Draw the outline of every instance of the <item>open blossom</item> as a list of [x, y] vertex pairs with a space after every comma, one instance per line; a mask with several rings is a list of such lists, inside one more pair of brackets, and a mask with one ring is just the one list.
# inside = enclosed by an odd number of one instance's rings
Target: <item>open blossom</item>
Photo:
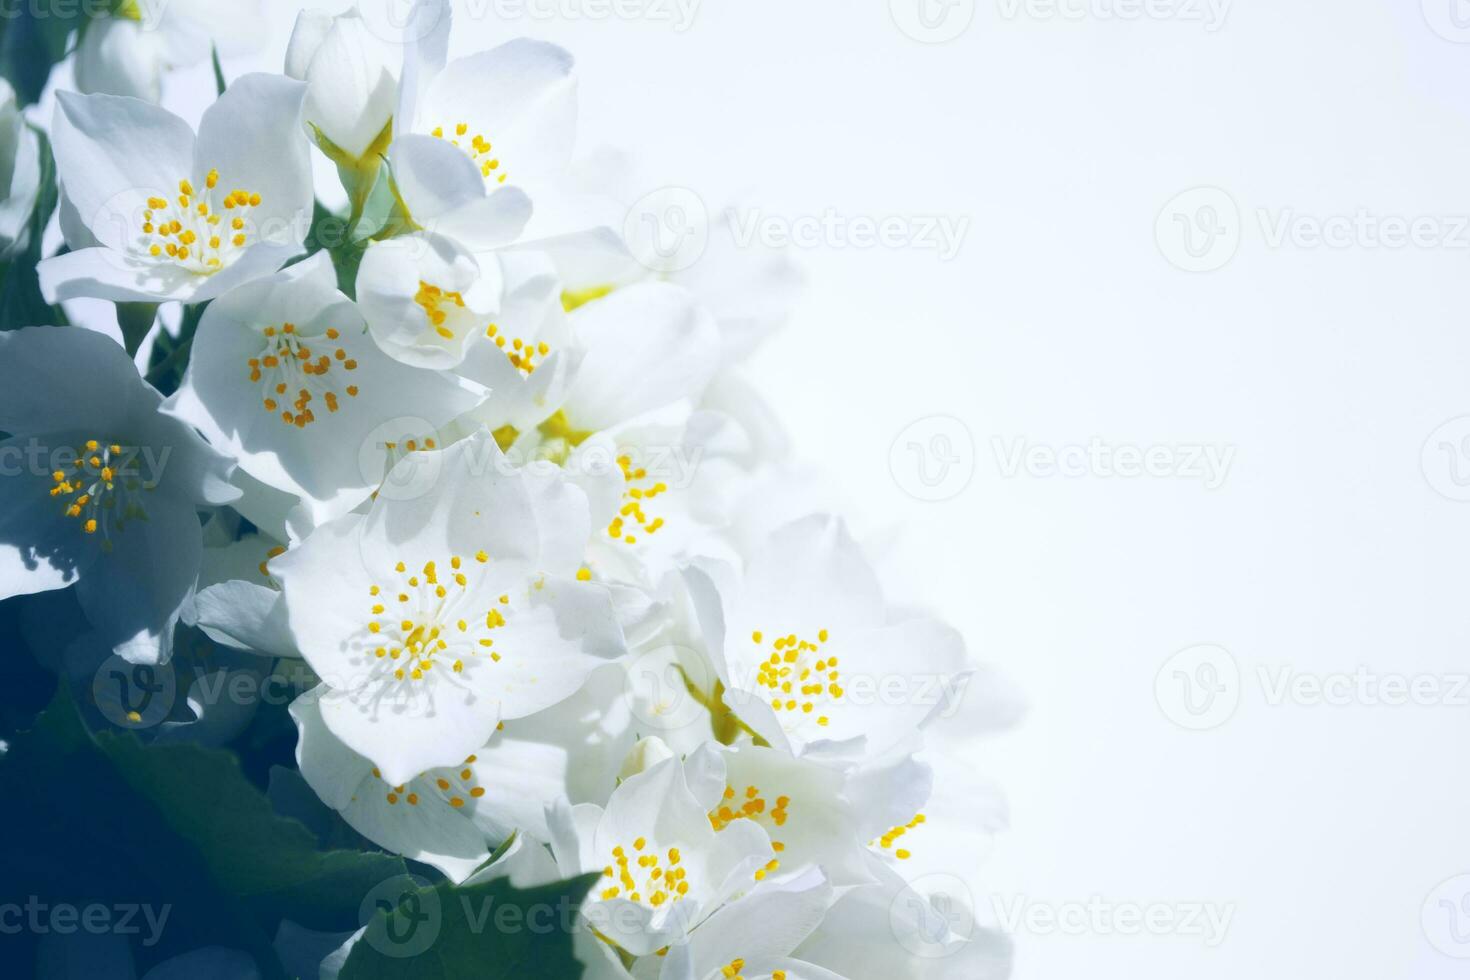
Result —
[[875, 575], [841, 521], [816, 514], [778, 530], [749, 562], [739, 583], [725, 583], [719, 609], [707, 615], [708, 637], [729, 688], [727, 699], [743, 720], [773, 745], [794, 753], [853, 760], [877, 756], [910, 738], [944, 705], [944, 698], [959, 696], [967, 666], [962, 638], [953, 629], [925, 617], [899, 618], [888, 609]]
[[403, 364], [385, 354], [367, 333], [360, 309], [339, 291], [328, 254], [321, 252], [302, 262], [234, 290], [210, 304], [197, 329], [189, 370], [166, 409], [198, 428], [212, 444], [231, 455], [254, 479], [295, 497], [311, 526], [347, 512], [367, 499], [397, 455], [379, 433], [382, 426], [409, 415], [428, 428], [444, 424], [474, 404], [476, 396], [451, 377]]
[[273, 272], [300, 252], [313, 209], [309, 149], [299, 125], [304, 85], [281, 77], [253, 73], [237, 80], [203, 115], [197, 137], [185, 121], [159, 107], [124, 97], [59, 93], [52, 135], [59, 173], [69, 204], [90, 238], [74, 251], [45, 260], [39, 267], [42, 289], [49, 301], [87, 296], [120, 301], [200, 303], [247, 281]]
[[197, 507], [231, 502], [239, 492], [226, 481], [233, 465], [181, 422], [159, 412], [161, 397], [140, 378], [125, 352], [105, 336], [78, 328], [34, 327], [0, 334], [0, 431], [7, 432], [0, 481], [0, 599], [76, 585], [81, 607], [101, 640], [129, 660], [152, 663], [169, 658], [174, 624], [195, 583], [201, 559], [202, 536]]
[[518, 38], [493, 49], [447, 61], [447, 43], [451, 20], [447, 0], [421, 0], [413, 17], [426, 26], [421, 37], [406, 43], [399, 103], [390, 155], [396, 188], [415, 224], [453, 238], [476, 251], [500, 247], [518, 239], [531, 213], [527, 193], [535, 200], [537, 184], [555, 175], [569, 160], [575, 134], [576, 100], [571, 55], [552, 44]]
[[391, 850], [433, 865], [458, 882], [487, 860], [492, 850], [520, 831], [544, 840], [549, 834], [544, 810], [557, 802], [583, 803], [606, 799], [616, 785], [617, 766], [634, 741], [630, 717], [623, 699], [623, 676], [620, 667], [611, 664], [594, 672], [584, 688], [556, 705], [520, 719], [502, 723], [486, 744], [453, 765], [438, 767], [396, 784], [385, 781], [381, 769], [349, 748], [324, 724], [320, 698], [308, 693], [290, 706], [300, 733], [297, 754], [302, 774], [327, 804], [340, 811], [347, 822], [366, 837]]
[[423, 368], [446, 369], [460, 365], [470, 347], [484, 340], [501, 300], [501, 269], [492, 255], [476, 256], [451, 239], [437, 234], [417, 233], [372, 243], [362, 257], [357, 279], [358, 302], [374, 340], [384, 352], [403, 363]]
[[488, 434], [481, 433], [442, 451], [411, 453], [396, 468], [424, 474], [426, 486], [379, 496], [366, 513], [354, 513], [322, 526], [270, 566], [284, 590], [290, 627], [303, 656], [328, 686], [320, 708], [325, 725], [345, 744], [374, 763], [391, 784], [401, 784], [432, 768], [456, 765], [487, 743], [499, 722], [523, 718], [571, 696], [598, 665], [623, 654], [623, 642], [605, 588], [576, 579], [588, 533], [585, 496], [564, 481], [509, 468]]
[[552, 849], [563, 874], [572, 875], [594, 871], [602, 873], [582, 912], [600, 933], [632, 955], [646, 955], [667, 945], [683, 943], [690, 932], [725, 903], [753, 887], [781, 866], [766, 831], [752, 821], [740, 821], [721, 832], [714, 829], [709, 813], [710, 789], [723, 782], [723, 762], [708, 746], [687, 762], [670, 757], [625, 780], [612, 794], [605, 808], [594, 804], [556, 807], [550, 816]]

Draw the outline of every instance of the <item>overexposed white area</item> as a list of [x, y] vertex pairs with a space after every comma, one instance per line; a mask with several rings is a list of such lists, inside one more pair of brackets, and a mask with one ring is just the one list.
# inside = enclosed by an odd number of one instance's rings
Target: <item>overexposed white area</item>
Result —
[[[896, 589], [948, 617], [1027, 694], [1025, 725], [974, 750], [972, 761], [1007, 790], [1013, 826], [994, 846], [978, 905], [1016, 928], [1017, 978], [1441, 978], [1470, 972], [1470, 888], [1440, 883], [1470, 872], [1470, 693], [1454, 679], [1470, 670], [1470, 496], [1469, 425], [1470, 336], [1470, 13], [1453, 0], [1238, 0], [747, 0], [621, 1], [617, 17], [597, 1], [457, 2], [456, 53], [525, 33], [567, 45], [580, 61], [582, 146], [626, 146], [659, 184], [687, 187], [713, 212], [735, 200], [766, 229], [824, 227], [815, 245], [797, 248], [811, 284], [790, 329], [751, 360], [748, 375], [784, 419], [799, 454], [830, 472], [863, 532], [902, 530], [886, 557]], [[193, 117], [210, 92], [207, 68], [172, 80], [167, 104]], [[895, 219], [887, 244], [863, 244], [851, 224]], [[946, 256], [940, 229], [965, 231]]]

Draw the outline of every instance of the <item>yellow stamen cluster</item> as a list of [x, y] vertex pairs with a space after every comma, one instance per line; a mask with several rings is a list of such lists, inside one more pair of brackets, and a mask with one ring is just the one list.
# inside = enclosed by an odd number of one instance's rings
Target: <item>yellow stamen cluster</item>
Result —
[[534, 359], [543, 358], [550, 353], [549, 345], [543, 341], [533, 344], [520, 338], [509, 338], [509, 347], [507, 336], [501, 333], [497, 325], [491, 324], [487, 327], [486, 334], [497, 346], [503, 350], [511, 364], [525, 376], [529, 377], [534, 371], [537, 365]]
[[614, 847], [612, 852], [613, 862], [604, 869], [603, 876], [616, 882], [599, 891], [599, 895], [604, 901], [622, 897], [635, 902], [642, 903], [656, 909], [669, 902], [678, 902], [686, 896], [689, 890], [686, 870], [681, 865], [681, 854], [677, 847], [670, 847], [666, 853], [667, 865], [655, 851], [649, 849], [645, 838], [639, 836], [631, 846], [632, 854], [622, 845]]
[[[708, 814], [713, 830], [722, 831], [735, 821], [745, 819], [766, 823], [768, 829], [784, 827], [789, 817], [790, 796], [777, 796], [774, 807], [769, 807], [760, 789], [753, 785], [747, 786], [742, 795], [738, 794], [734, 787], [727, 785], [720, 805]], [[778, 853], [784, 851], [785, 843], [772, 839], [772, 847]]]
[[660, 517], [651, 517], [644, 511], [644, 504], [667, 492], [669, 487], [661, 481], [650, 482], [647, 478], [647, 470], [641, 467], [634, 468], [630, 457], [623, 455], [617, 460], [626, 484], [622, 503], [617, 516], [608, 524], [607, 532], [610, 538], [632, 544], [639, 540], [635, 530], [647, 535], [656, 534], [664, 525], [664, 519]]
[[[479, 799], [486, 794], [485, 788], [478, 785], [476, 773], [471, 767], [477, 760], [477, 756], [471, 755], [464, 760], [461, 768], [448, 768], [430, 771], [408, 784], [389, 787], [385, 794], [386, 803], [397, 806], [401, 802], [415, 807], [422, 801], [421, 790], [425, 793], [436, 793], [452, 807], [456, 809], [464, 807], [469, 799]], [[374, 777], [381, 780], [381, 772], [376, 767], [371, 771]]]
[[474, 566], [487, 564], [489, 556], [481, 550], [471, 559], [452, 556], [443, 572], [435, 561], [428, 561], [419, 572], [411, 572], [402, 561], [394, 567], [400, 581], [386, 588], [375, 584], [370, 587], [371, 615], [366, 627], [375, 660], [381, 662], [397, 681], [419, 681], [441, 663], [456, 675], [464, 671], [468, 660], [483, 656], [496, 663], [502, 659], [489, 632], [506, 625], [505, 609], [510, 605], [510, 595], [500, 595], [497, 606], [482, 610], [470, 606], [469, 573], [480, 574]]
[[[833, 703], [845, 694], [839, 682], [838, 657], [820, 655], [820, 644], [828, 642], [828, 630], [822, 629], [815, 642], [799, 638], [794, 633], [776, 639], [772, 645], [772, 652], [759, 666], [756, 679], [759, 684], [772, 692], [771, 706], [776, 711], [799, 712], [810, 716], [820, 702]], [[752, 643], [763, 645], [764, 634], [758, 630], [752, 634]], [[817, 724], [824, 727], [829, 724], [829, 717], [820, 713], [816, 718]]]
[[[91, 536], [102, 530], [105, 539], [124, 529], [128, 520], [147, 518], [139, 498], [139, 491], [153, 488], [140, 482], [128, 469], [122, 445], [114, 443], [105, 444], [92, 438], [81, 445], [69, 468], [52, 471], [49, 495], [64, 504], [64, 516], [78, 520], [83, 532]], [[110, 541], [104, 541], [104, 548], [110, 547]]]
[[[264, 347], [258, 354], [247, 359], [248, 379], [263, 386], [262, 404], [266, 412], [277, 413], [285, 424], [303, 428], [316, 420], [313, 404], [319, 394], [328, 412], [333, 414], [340, 409], [340, 395], [334, 382], [333, 371], [354, 372], [359, 364], [343, 347], [334, 345], [341, 335], [335, 328], [327, 328], [324, 334], [310, 339], [314, 342], [321, 340], [327, 351], [320, 351], [307, 343], [293, 323], [287, 322], [279, 326], [268, 326], [263, 329]], [[343, 389], [348, 397], [356, 398], [360, 390], [357, 384], [349, 384]]]
[[261, 195], [238, 188], [222, 195], [218, 191], [219, 171], [211, 169], [205, 179], [205, 191], [199, 194], [189, 180], [180, 180], [175, 198], [150, 197], [143, 213], [140, 246], [151, 258], [171, 260], [191, 271], [209, 275], [230, 263], [238, 252], [246, 247], [252, 230], [249, 219], [249, 211], [261, 205]]
[[[483, 178], [489, 179], [493, 176], [497, 183], [504, 183], [508, 176], [500, 170], [501, 164], [492, 151], [492, 144], [480, 134], [469, 134], [467, 122], [459, 122], [453, 127], [454, 135], [447, 137], [451, 143], [464, 151], [479, 168]], [[446, 138], [444, 127], [438, 126], [430, 132], [436, 138]]]
[[451, 341], [455, 336], [454, 331], [446, 325], [449, 313], [445, 306], [462, 309], [466, 306], [462, 296], [459, 292], [446, 290], [420, 279], [419, 289], [414, 298], [416, 303], [424, 310], [432, 327], [441, 338]]
[[926, 822], [926, 818], [923, 813], [919, 813], [910, 821], [906, 824], [896, 826], [888, 830], [874, 843], [885, 851], [892, 851], [894, 856], [900, 860], [908, 860], [911, 856], [911, 851], [901, 847], [895, 849], [895, 844], [909, 832]]
[[[747, 980], [743, 973], [747, 961], [742, 958], [736, 958], [726, 965], [720, 968], [720, 976], [726, 980]], [[788, 980], [786, 971], [777, 969], [770, 974], [771, 980]]]

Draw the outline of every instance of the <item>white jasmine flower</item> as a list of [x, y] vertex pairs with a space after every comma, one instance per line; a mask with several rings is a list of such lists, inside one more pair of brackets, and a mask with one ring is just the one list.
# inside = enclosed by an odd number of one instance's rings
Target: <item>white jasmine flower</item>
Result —
[[8, 82], [0, 77], [0, 259], [26, 244], [28, 223], [34, 210], [40, 187], [40, 147], [36, 135], [26, 123], [18, 105], [15, 92]]
[[209, 58], [212, 46], [227, 56], [247, 53], [260, 47], [265, 40], [263, 12], [260, 0], [117, 0], [108, 14], [87, 19], [81, 31], [74, 63], [75, 81], [80, 92], [133, 97], [156, 103], [160, 99], [164, 72], [193, 65]]
[[142, 380], [124, 350], [103, 335], [78, 328], [34, 327], [0, 334], [0, 430], [11, 434], [0, 449], [0, 599], [75, 585], [82, 608], [100, 638], [129, 660], [152, 663], [169, 657], [173, 627], [198, 575], [203, 543], [196, 507], [229, 502], [239, 494], [227, 481], [232, 465], [182, 423], [158, 411], [162, 397]]
[[580, 803], [606, 799], [615, 787], [617, 760], [633, 742], [620, 668], [612, 665], [594, 673], [585, 688], [556, 706], [518, 720], [504, 722], [486, 744], [453, 766], [432, 769], [398, 784], [385, 782], [379, 769], [342, 743], [323, 722], [320, 701], [310, 694], [296, 700], [290, 709], [301, 733], [296, 756], [303, 775], [327, 804], [337, 809], [357, 831], [387, 849], [434, 865], [455, 881], [461, 881], [489, 858], [490, 850], [521, 830], [544, 840], [548, 834], [544, 809], [559, 800]]
[[745, 896], [719, 909], [692, 933], [687, 943], [670, 947], [663, 957], [646, 957], [634, 965], [634, 977], [644, 980], [841, 980], [838, 974], [792, 958], [793, 950], [819, 926], [833, 899], [833, 888], [815, 868], [798, 875], [762, 883]]
[[[380, 495], [365, 514], [352, 514], [318, 528], [299, 546], [271, 561], [270, 568], [284, 588], [290, 627], [302, 654], [327, 685], [320, 710], [326, 726], [353, 750], [371, 760], [391, 785], [403, 784], [429, 769], [457, 765], [486, 744], [498, 724], [544, 710], [574, 693], [597, 665], [624, 653], [607, 590], [575, 579], [589, 531], [584, 495], [561, 479], [541, 477], [509, 467], [489, 436], [482, 432], [443, 451], [410, 453], [395, 468], [395, 493]], [[402, 472], [423, 475], [416, 494], [405, 488]]]
[[966, 669], [963, 641], [955, 631], [929, 618], [893, 619], [872, 570], [841, 521], [816, 514], [778, 530], [749, 562], [740, 586], [725, 586], [721, 613], [705, 617], [712, 649], [723, 649], [728, 688], [727, 701], [740, 717], [774, 746], [794, 752], [852, 759], [877, 757], [911, 737], [942, 705], [947, 692], [953, 693]]
[[256, 480], [296, 497], [311, 527], [353, 509], [368, 497], [397, 454], [397, 447], [378, 435], [383, 426], [408, 415], [431, 427], [447, 423], [477, 400], [451, 377], [405, 365], [384, 354], [368, 335], [359, 309], [338, 290], [329, 254], [320, 251], [307, 260], [226, 293], [210, 305], [198, 325], [188, 371], [166, 409], [198, 428], [212, 444], [231, 455]]
[[351, 167], [386, 150], [398, 97], [398, 76], [402, 57], [399, 49], [375, 32], [355, 2], [340, 14], [313, 7], [299, 12], [285, 55], [285, 75], [307, 83], [303, 119], [324, 153], [341, 167]]
[[490, 50], [446, 62], [450, 17], [446, 0], [422, 0], [415, 15], [434, 28], [406, 47], [400, 99], [390, 156], [396, 188], [415, 224], [453, 238], [478, 252], [514, 242], [531, 216], [526, 192], [560, 172], [569, 159], [575, 134], [576, 100], [571, 55], [552, 44], [520, 38]]
[[557, 806], [550, 815], [552, 851], [564, 876], [599, 871], [602, 875], [581, 910], [599, 933], [633, 955], [646, 955], [665, 946], [678, 944], [716, 909], [780, 868], [764, 829], [748, 820], [716, 833], [709, 818], [709, 784], [723, 778], [723, 762], [710, 745], [685, 762], [672, 757], [622, 782], [606, 805]]
[[378, 346], [391, 357], [418, 368], [450, 369], [464, 360], [468, 347], [483, 341], [500, 303], [501, 279], [499, 266], [492, 256], [478, 257], [448, 237], [434, 234], [416, 233], [371, 243], [362, 258], [355, 286], [359, 305]]
[[774, 749], [747, 744], [722, 752], [726, 772], [719, 800], [710, 810], [709, 819], [718, 832], [746, 820], [760, 824], [767, 832], [785, 873], [819, 867], [834, 886], [869, 883], [872, 879], [867, 870], [867, 855], [858, 836], [859, 823], [851, 805], [842, 795], [843, 777], [833, 770]]
[[276, 76], [254, 74], [241, 77], [203, 114], [197, 138], [186, 122], [161, 108], [127, 97], [59, 93], [52, 135], [60, 178], [77, 222], [88, 232], [78, 250], [43, 261], [39, 268], [42, 290], [49, 301], [88, 296], [119, 301], [200, 303], [233, 287], [272, 272], [300, 252], [313, 208], [309, 149], [299, 126], [304, 84]]

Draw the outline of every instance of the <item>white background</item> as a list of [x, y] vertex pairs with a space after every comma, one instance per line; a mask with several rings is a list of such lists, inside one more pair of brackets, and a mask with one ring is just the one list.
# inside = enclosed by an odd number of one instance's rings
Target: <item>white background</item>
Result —
[[[935, 607], [1023, 689], [1031, 707], [1024, 726], [977, 749], [972, 761], [1007, 789], [1013, 828], [999, 839], [982, 880], [1001, 902], [1056, 909], [1091, 900], [1171, 908], [1201, 902], [1234, 912], [1224, 943], [1209, 949], [1201, 936], [1019, 931], [1017, 978], [1421, 978], [1470, 976], [1470, 963], [1435, 952], [1420, 917], [1448, 926], [1435, 886], [1470, 869], [1467, 706], [1270, 704], [1259, 670], [1321, 676], [1358, 670], [1436, 679], [1468, 670], [1470, 504], [1447, 498], [1469, 457], [1445, 422], [1470, 413], [1470, 228], [1470, 69], [1470, 28], [1457, 33], [1450, 0], [1252, 0], [1226, 5], [1153, 0], [1142, 16], [1118, 17], [1112, 0], [1070, 0], [1070, 6], [959, 0], [940, 27], [969, 26], [946, 44], [923, 44], [902, 32], [886, 0], [703, 0], [685, 31], [645, 2], [634, 19], [593, 17], [573, 0], [548, 19], [467, 0], [457, 3], [455, 54], [528, 33], [567, 45], [580, 60], [583, 147], [626, 146], [660, 181], [691, 188], [713, 210], [736, 198], [767, 217], [969, 221], [960, 252], [946, 262], [933, 248], [858, 248], [843, 239], [799, 251], [811, 285], [789, 330], [752, 360], [748, 374], [786, 421], [798, 452], [833, 475], [861, 529], [901, 528], [887, 571], [906, 597]], [[1096, 439], [1108, 447], [1209, 447], [1234, 455], [1219, 487], [1196, 476], [1007, 473], [995, 442], [1061, 451]], [[1234, 717], [1205, 732], [1176, 726], [1155, 695], [1155, 678], [1173, 653], [1204, 643], [1224, 646], [1241, 671]], [[1336, 247], [1274, 237], [1282, 220], [1352, 218], [1361, 210], [1375, 220], [1430, 217], [1434, 241], [1387, 248], [1358, 230]], [[1213, 271], [1184, 272], [1183, 228], [1202, 229], [1195, 187], [1224, 191], [1223, 234], [1200, 261]], [[947, 500], [928, 502], [909, 440], [930, 453], [924, 473], [974, 474]], [[201, 71], [174, 79], [170, 102], [202, 104], [209, 80]], [[918, 421], [938, 414], [963, 424], [947, 449]], [[894, 0], [899, 20], [912, 24], [918, 0]]]

